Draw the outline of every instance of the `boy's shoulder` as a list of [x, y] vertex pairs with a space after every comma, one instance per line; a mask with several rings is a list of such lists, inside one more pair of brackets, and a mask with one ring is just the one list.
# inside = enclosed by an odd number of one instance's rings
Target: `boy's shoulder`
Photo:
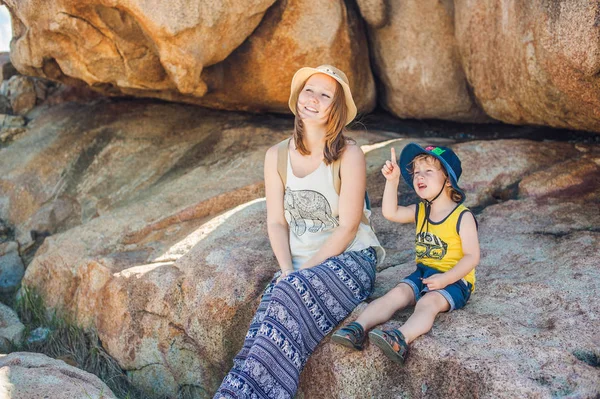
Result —
[[457, 231], [460, 235], [460, 229], [466, 225], [468, 227], [472, 227], [474, 226], [477, 231], [478, 229], [478, 223], [476, 218], [473, 212], [467, 207], [462, 204], [457, 207], [457, 213], [458, 217], [456, 225]]

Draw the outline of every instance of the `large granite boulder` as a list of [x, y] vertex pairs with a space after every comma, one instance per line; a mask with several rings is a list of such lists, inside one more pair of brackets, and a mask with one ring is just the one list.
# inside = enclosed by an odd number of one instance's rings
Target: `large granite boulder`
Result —
[[311, 0], [287, 0], [278, 2], [271, 7], [254, 33], [224, 61], [204, 70], [203, 77], [208, 83], [209, 91], [198, 103], [214, 108], [265, 111], [289, 112], [288, 101], [292, 75], [301, 67], [325, 64], [335, 65], [348, 75], [352, 92], [359, 112], [370, 112], [375, 106], [376, 98], [375, 85], [371, 70], [368, 44], [361, 19], [355, 8], [340, 0], [319, 3], [318, 8]]
[[0, 52], [0, 82], [7, 80], [18, 73], [16, 69], [12, 63], [10, 59], [10, 54], [7, 52]]
[[494, 119], [513, 124], [529, 124], [595, 131], [600, 131], [600, 106], [598, 73], [600, 66], [597, 18], [600, 5], [583, 0], [566, 3], [538, 0], [528, 2], [459, 0], [394, 2], [379, 0], [358, 0], [358, 5], [367, 24], [375, 72], [383, 84], [379, 99], [382, 105], [401, 118], [430, 118], [480, 122]]
[[[259, 203], [242, 210], [233, 209], [263, 195], [262, 164], [266, 148], [287, 136], [292, 120], [267, 118], [255, 123], [253, 117], [201, 111], [189, 106], [134, 103], [116, 120], [114, 114], [124, 103], [108, 103], [91, 105], [63, 104], [34, 119], [27, 134], [0, 152], [3, 215], [14, 227], [16, 239], [26, 247], [37, 236], [47, 237], [27, 270], [26, 284], [39, 288], [50, 306], [65, 309], [83, 325], [96, 327], [103, 343], [140, 388], [156, 394], [171, 394], [183, 386], [203, 393], [216, 389], [237, 347], [230, 343], [243, 337], [247, 316], [252, 314], [261, 290], [275, 270], [264, 226], [264, 205]], [[382, 140], [381, 136], [365, 133], [355, 138], [360, 142]], [[230, 212], [215, 219], [215, 215], [232, 208]], [[232, 285], [231, 275], [241, 275]]]
[[19, 344], [22, 338], [25, 327], [20, 321], [18, 316], [14, 310], [8, 306], [0, 302], [0, 353], [6, 353], [12, 349], [13, 345]]
[[275, 0], [261, 0], [216, 2], [203, 0], [180, 0], [168, 2], [149, 2], [137, 0], [97, 1], [58, 0], [48, 1], [31, 0], [23, 1], [6, 0], [6, 4], [11, 12], [13, 23], [13, 39], [11, 43], [11, 58], [16, 68], [23, 73], [58, 80], [68, 84], [83, 82], [106, 93], [149, 95], [169, 99], [179, 99], [185, 96], [203, 96], [208, 88], [201, 77], [203, 68], [223, 60], [249, 36], [259, 23], [268, 7], [272, 5]]
[[360, 9], [368, 23], [368, 29], [375, 72], [382, 84], [382, 91], [379, 96], [382, 105], [395, 115], [404, 118], [432, 118], [459, 121], [470, 121], [481, 122], [490, 120], [479, 107], [465, 76], [455, 36], [454, 7], [452, 0], [418, 0], [402, 1], [364, 0], [358, 2]]
[[[508, 176], [500, 185], [518, 185], [513, 198], [500, 198], [478, 215], [482, 260], [477, 269], [477, 287], [469, 303], [463, 310], [439, 316], [431, 332], [413, 342], [410, 357], [403, 368], [386, 359], [377, 347], [369, 344], [362, 353], [332, 344], [327, 338], [317, 349], [302, 376], [300, 398], [353, 398], [362, 397], [385, 398], [418, 397], [438, 398], [457, 397], [509, 398], [522, 397], [595, 397], [600, 394], [599, 344], [596, 326], [600, 305], [600, 273], [596, 261], [600, 255], [600, 182], [599, 175], [600, 153], [595, 146], [574, 146], [578, 152], [567, 161], [547, 164], [534, 153], [532, 163], [521, 162], [531, 152], [523, 151], [526, 141], [515, 143], [500, 141], [493, 148], [515, 145], [515, 153], [505, 153], [505, 165], [516, 165], [508, 175], [522, 174], [514, 184]], [[378, 273], [374, 298], [380, 297], [414, 269], [414, 253], [406, 258], [392, 252], [396, 241], [405, 248], [412, 245], [414, 228], [380, 220], [378, 234], [399, 262]], [[483, 152], [487, 142], [472, 142], [454, 146], [462, 155]], [[410, 315], [411, 310], [398, 313], [390, 322], [384, 324], [385, 328], [399, 327]], [[552, 152], [554, 143], [537, 144], [538, 150]], [[491, 173], [502, 174], [487, 165], [481, 165], [491, 179]], [[361, 305], [347, 321], [354, 320], [365, 306]], [[579, 166], [569, 169], [564, 168], [568, 161]], [[465, 183], [477, 175], [469, 173], [465, 177]], [[487, 201], [485, 192], [474, 197]], [[475, 191], [483, 191], [484, 187], [473, 184]], [[564, 150], [574, 145], [564, 143]]]
[[[118, 227], [132, 237], [146, 236], [156, 230], [186, 220], [198, 219], [220, 212], [257, 197], [262, 191], [262, 163], [267, 146], [286, 134], [276, 122], [272, 126], [251, 124], [249, 117], [232, 114], [225, 119], [221, 113], [205, 111], [190, 106], [150, 104], [139, 102], [101, 102], [93, 104], [63, 104], [43, 113], [28, 125], [29, 131], [0, 152], [0, 218], [11, 222], [17, 242], [26, 247], [37, 238], [65, 230], [105, 214], [128, 203], [136, 206], [134, 219]], [[227, 185], [222, 184], [227, 176]]]
[[297, 68], [328, 63], [335, 65], [348, 73], [360, 112], [370, 112], [375, 106], [375, 86], [370, 67], [368, 46], [360, 18], [354, 9], [341, 0], [321, 4], [318, 8], [306, 0], [279, 1], [269, 9], [275, 0], [253, 0], [249, 2], [214, 2], [202, 0], [180, 0], [174, 3], [149, 3], [137, 0], [103, 1], [81, 3], [73, 0], [54, 0], [48, 3], [30, 0], [25, 2], [6, 1], [15, 20], [14, 37], [11, 52], [15, 66], [25, 74], [44, 77], [72, 85], [86, 84], [106, 95], [131, 95], [194, 103], [222, 109], [287, 112], [287, 101], [292, 77]]
[[8, 355], [0, 355], [0, 396], [7, 399], [36, 398], [69, 399], [116, 399], [116, 397], [104, 382], [94, 375], [69, 365], [61, 360], [56, 360], [39, 353], [15, 352]]
[[600, 99], [598, 92], [600, 85], [600, 46], [597, 17], [600, 10], [600, 4], [583, 0], [564, 2], [537, 0], [522, 2], [487, 0], [455, 0], [453, 9], [458, 54], [469, 84], [478, 103], [490, 117], [512, 124], [535, 124], [586, 130], [600, 131]]

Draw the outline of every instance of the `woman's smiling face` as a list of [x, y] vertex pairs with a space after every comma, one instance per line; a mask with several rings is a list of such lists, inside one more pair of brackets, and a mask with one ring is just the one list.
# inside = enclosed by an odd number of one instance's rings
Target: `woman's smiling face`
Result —
[[298, 102], [297, 107], [300, 118], [305, 122], [312, 121], [320, 123], [327, 123], [331, 105], [334, 97], [337, 84], [335, 79], [325, 74], [318, 73], [311, 76], [306, 82], [298, 97]]

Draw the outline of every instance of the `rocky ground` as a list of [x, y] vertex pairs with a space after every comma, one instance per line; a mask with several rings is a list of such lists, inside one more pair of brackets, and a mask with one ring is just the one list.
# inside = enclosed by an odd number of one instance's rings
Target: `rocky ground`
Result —
[[[292, 121], [288, 118], [216, 112], [189, 106], [142, 101], [102, 100], [37, 107], [27, 114], [27, 129], [0, 150], [0, 216], [5, 226], [4, 244], [26, 269], [23, 283], [39, 289], [49, 305], [75, 317], [79, 324], [96, 328], [104, 347], [128, 373], [134, 384], [152, 396], [175, 396], [184, 389], [195, 397], [210, 397], [231, 365], [231, 359], [239, 348], [262, 289], [277, 267], [266, 236], [262, 167], [265, 150], [289, 133]], [[374, 207], [374, 226], [389, 255], [378, 275], [375, 297], [383, 294], [413, 268], [413, 226], [394, 224], [384, 220], [379, 209], [384, 182], [379, 170], [393, 145], [398, 153], [408, 141], [449, 145], [461, 156], [465, 172], [460, 180], [479, 221], [482, 252], [477, 289], [466, 309], [439, 317], [431, 333], [416, 341], [408, 364], [400, 369], [372, 346], [360, 354], [324, 341], [304, 371], [299, 397], [313, 398], [406, 397], [594, 397], [600, 394], [599, 348], [600, 278], [596, 260], [600, 252], [600, 151], [594, 135], [576, 134], [556, 140], [539, 140], [534, 129], [502, 126], [477, 129], [470, 125], [402, 124], [389, 125], [387, 117], [365, 117], [366, 129], [358, 124], [352, 134], [367, 156], [369, 191]], [[404, 184], [398, 189], [401, 202], [414, 201], [414, 196]], [[397, 327], [409, 315], [404, 311], [387, 324]], [[532, 138], [494, 138], [500, 132], [508, 137], [523, 136]]]
[[116, 399], [106, 384], [92, 374], [85, 372], [62, 361], [53, 359], [41, 354], [15, 352], [8, 355], [0, 355], [0, 375], [4, 381], [0, 386], [0, 395], [5, 398], [42, 398], [65, 399], [83, 398], [106, 399]]

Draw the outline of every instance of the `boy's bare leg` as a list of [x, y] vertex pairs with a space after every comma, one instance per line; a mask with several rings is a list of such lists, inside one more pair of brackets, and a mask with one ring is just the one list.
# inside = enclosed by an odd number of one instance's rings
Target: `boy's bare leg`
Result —
[[450, 306], [448, 302], [440, 293], [435, 292], [431, 292], [424, 295], [416, 304], [414, 312], [406, 322], [406, 323], [399, 328], [400, 332], [404, 335], [406, 342], [409, 343], [418, 337], [428, 332], [432, 327], [436, 316], [440, 313], [449, 310]]
[[415, 301], [413, 289], [407, 283], [400, 283], [395, 287], [383, 296], [370, 303], [367, 307], [356, 320], [363, 328], [366, 332], [374, 326], [385, 322], [389, 320], [395, 312], [408, 306], [413, 305]]

